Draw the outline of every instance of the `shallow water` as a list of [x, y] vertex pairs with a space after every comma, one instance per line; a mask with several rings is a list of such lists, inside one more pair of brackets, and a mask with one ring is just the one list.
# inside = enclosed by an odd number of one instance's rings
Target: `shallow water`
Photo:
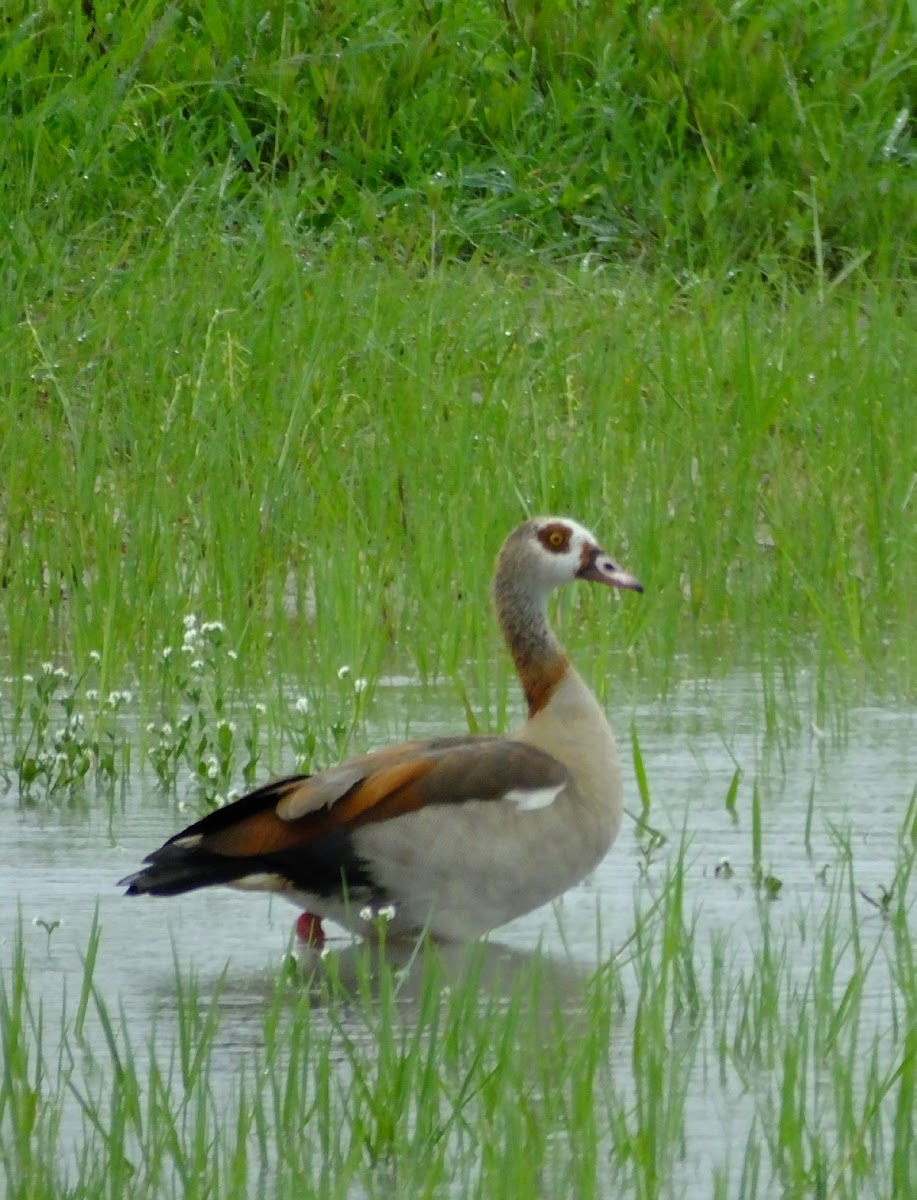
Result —
[[[492, 959], [508, 973], [540, 946], [572, 981], [625, 943], [633, 930], [635, 904], [653, 895], [680, 843], [686, 847], [686, 910], [695, 913], [700, 948], [719, 930], [730, 935], [729, 950], [738, 966], [751, 961], [760, 926], [759, 900], [752, 882], [751, 795], [756, 781], [762, 809], [763, 865], [782, 882], [773, 917], [790, 929], [801, 913], [820, 910], [838, 857], [835, 830], [850, 841], [858, 888], [877, 901], [894, 874], [900, 825], [917, 780], [917, 711], [868, 705], [850, 710], [842, 743], [812, 731], [778, 747], [762, 737], [756, 678], [739, 674], [721, 681], [687, 684], [663, 703], [641, 705], [632, 712], [612, 711], [625, 766], [626, 804], [632, 814], [640, 809], [630, 755], [629, 725], [635, 723], [651, 795], [648, 821], [665, 835], [667, 843], [650, 851], [646, 832], [627, 817], [617, 845], [593, 876], [555, 905], [509, 925], [492, 937]], [[191, 818], [138, 779], [124, 806], [76, 814], [49, 804], [23, 809], [12, 791], [0, 799], [3, 833], [0, 855], [0, 944], [4, 972], [19, 918], [26, 932], [31, 994], [42, 1003], [46, 1031], [54, 1031], [65, 997], [71, 1006], [83, 975], [81, 959], [96, 912], [103, 933], [93, 979], [110, 1008], [121, 1011], [134, 1048], [142, 1056], [152, 1023], [166, 1029], [175, 1006], [175, 963], [194, 966], [204, 1001], [223, 977], [219, 1040], [213, 1063], [213, 1085], [236, 1079], [240, 1053], [252, 1047], [274, 978], [290, 945], [295, 908], [271, 898], [216, 889], [167, 900], [125, 898], [114, 884], [149, 851]], [[699, 1072], [697, 1102], [689, 1105], [680, 1195], [708, 1197], [713, 1167], [725, 1163], [723, 1145], [744, 1143], [751, 1111], [725, 1085], [709, 1092]], [[425, 689], [422, 720], [411, 721], [413, 735], [454, 730], [457, 716], [451, 690], [438, 706]], [[376, 705], [419, 706], [418, 689], [396, 680], [377, 695]], [[75, 1104], [66, 1116], [65, 1141], [79, 1139], [82, 1118]], [[733, 819], [724, 803], [737, 766], [743, 772]], [[863, 897], [864, 923], [881, 925], [880, 913]], [[800, 971], [811, 968], [811, 952], [800, 953]], [[811, 801], [811, 846], [804, 844]], [[716, 871], [727, 858], [735, 874]]]

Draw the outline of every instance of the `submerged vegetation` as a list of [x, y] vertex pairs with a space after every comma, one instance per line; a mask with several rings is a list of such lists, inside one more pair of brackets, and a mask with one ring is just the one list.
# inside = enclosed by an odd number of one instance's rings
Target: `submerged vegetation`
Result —
[[[204, 808], [278, 770], [327, 764], [349, 748], [416, 729], [418, 708], [389, 702], [401, 678], [416, 686], [427, 727], [503, 728], [513, 719], [511, 675], [497, 649], [485, 588], [499, 540], [525, 511], [564, 511], [584, 521], [647, 588], [639, 602], [620, 607], [583, 590], [564, 597], [558, 627], [630, 739], [635, 849], [616, 853], [635, 895], [633, 916], [603, 914], [589, 962], [476, 947], [457, 965], [427, 946], [406, 964], [362, 948], [330, 959], [243, 984], [177, 963], [166, 995], [129, 1005], [103, 985], [104, 905], [90, 929], [66, 932], [55, 896], [28, 939], [29, 897], [0, 924], [0, 1189], [13, 1200], [115, 1196], [625, 1196], [882, 1198], [913, 1191], [917, 997], [914, 863], [917, 793], [888, 790], [880, 769], [857, 803], [896, 830], [881, 884], [856, 871], [857, 848], [813, 768], [806, 811], [789, 813], [758, 773], [805, 737], [818, 747], [843, 743], [852, 703], [912, 704], [917, 696], [917, 463], [915, 293], [914, 7], [904, 2], [644, 4], [518, 0], [332, 1], [9, 0], [0, 27], [0, 217], [7, 232], [0, 306], [0, 754], [3, 822], [65, 838], [103, 814], [105, 850], [122, 838], [143, 795]], [[706, 920], [686, 797], [654, 792], [659, 760], [640, 726], [638, 706], [739, 668], [755, 681], [746, 711], [720, 714], [725, 770], [719, 811], [743, 838], [743, 861], [703, 859], [703, 887], [735, 889], [729, 923]], [[756, 724], [755, 762], [733, 754], [736, 721]], [[804, 885], [783, 869], [789, 842], [808, 855]], [[831, 862], [817, 870], [811, 846], [828, 832]], [[54, 954], [74, 938], [63, 986]], [[100, 894], [118, 874], [100, 854]]]

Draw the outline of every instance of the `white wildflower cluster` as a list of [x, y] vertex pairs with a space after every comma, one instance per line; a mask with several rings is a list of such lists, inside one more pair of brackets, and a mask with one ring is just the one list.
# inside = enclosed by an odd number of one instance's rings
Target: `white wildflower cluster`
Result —
[[78, 712], [69, 712], [63, 726], [56, 730], [36, 757], [36, 764], [45, 776], [51, 792], [77, 787], [82, 782], [92, 766], [92, 744], [86, 733], [83, 715]]
[[208, 620], [199, 623], [197, 615], [192, 613], [183, 617], [183, 627], [182, 650], [186, 653], [194, 653], [205, 643], [218, 643], [225, 633], [225, 624], [218, 620]]
[[[358, 695], [362, 694], [368, 688], [368, 682], [366, 678], [361, 676], [353, 677], [353, 690]], [[342, 681], [351, 677], [352, 669], [349, 664], [343, 664], [337, 669], [337, 678]]]
[[175, 786], [180, 764], [188, 744], [193, 724], [193, 717], [189, 713], [174, 722], [166, 720], [160, 724], [152, 722], [146, 726], [146, 730], [155, 740], [153, 744], [146, 753], [162, 787], [170, 789]]
[[[170, 791], [176, 788], [179, 772], [183, 769], [190, 772], [205, 803], [217, 807], [227, 802], [228, 785], [237, 766], [239, 739], [235, 723], [225, 716], [229, 706], [220, 669], [225, 661], [238, 661], [237, 651], [226, 645], [226, 626], [220, 620], [201, 620], [196, 613], [189, 613], [182, 618], [181, 646], [166, 646], [161, 653], [162, 664], [177, 686], [184, 715], [148, 730], [157, 740], [147, 753], [161, 784]], [[250, 780], [257, 758], [257, 732], [245, 734], [244, 743], [249, 749], [249, 760], [244, 769], [246, 783]], [[255, 705], [256, 714], [265, 714], [265, 705]]]
[[[76, 674], [52, 661], [43, 661], [37, 673], [23, 677], [22, 683], [34, 686], [34, 696], [21, 711], [30, 718], [27, 726], [23, 721], [23, 738], [14, 751], [13, 760], [22, 796], [40, 787], [49, 796], [62, 792], [71, 793], [82, 787], [91, 772], [97, 787], [113, 788], [124, 760], [125, 734], [115, 719], [118, 713], [133, 702], [133, 692], [115, 689], [104, 696], [97, 687], [84, 686], [104, 658], [99, 650], [91, 650], [85, 668]], [[84, 714], [90, 713], [90, 732], [86, 731]]]
[[[191, 659], [190, 668], [197, 674], [203, 674], [207, 667], [208, 659], [218, 647], [230, 660], [235, 661], [238, 656], [235, 650], [223, 646], [226, 631], [224, 623], [218, 620], [199, 621], [196, 614], [190, 613], [182, 618], [183, 631], [180, 652]], [[173, 661], [175, 650], [174, 646], [166, 646], [161, 653], [161, 660], [164, 666]]]
[[380, 922], [384, 924], [389, 922], [395, 918], [397, 910], [394, 904], [388, 903], [377, 908], [371, 905], [367, 905], [361, 908], [359, 912], [360, 919], [365, 922]]

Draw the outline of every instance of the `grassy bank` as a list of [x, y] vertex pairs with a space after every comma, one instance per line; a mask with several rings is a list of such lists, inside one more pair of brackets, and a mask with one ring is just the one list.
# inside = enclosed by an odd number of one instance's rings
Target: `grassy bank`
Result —
[[3, 186], [22, 209], [15, 229], [30, 245], [41, 240], [32, 218], [53, 199], [52, 224], [69, 232], [98, 217], [143, 209], [150, 224], [218, 175], [222, 194], [239, 199], [264, 181], [291, 190], [304, 237], [365, 238], [408, 259], [535, 250], [568, 260], [586, 253], [682, 271], [723, 271], [749, 259], [768, 276], [841, 270], [863, 260], [882, 274], [913, 267], [913, 159], [914, 17], [909, 4], [860, 0], [840, 6], [809, 3], [609, 6], [600, 0], [545, 5], [531, 0], [476, 0], [463, 4], [386, 0], [369, 13], [355, 2], [323, 4], [90, 0], [76, 8], [62, 0], [11, 0], [0, 52], [0, 87], [6, 95], [1, 145], [13, 175]]

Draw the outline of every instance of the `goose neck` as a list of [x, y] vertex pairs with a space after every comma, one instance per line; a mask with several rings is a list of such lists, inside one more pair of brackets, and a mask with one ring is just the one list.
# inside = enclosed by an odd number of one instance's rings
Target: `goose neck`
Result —
[[494, 581], [493, 596], [498, 621], [521, 683], [531, 717], [544, 708], [567, 671], [569, 663], [564, 651], [550, 627], [547, 616], [547, 593], [524, 585], [498, 571]]

